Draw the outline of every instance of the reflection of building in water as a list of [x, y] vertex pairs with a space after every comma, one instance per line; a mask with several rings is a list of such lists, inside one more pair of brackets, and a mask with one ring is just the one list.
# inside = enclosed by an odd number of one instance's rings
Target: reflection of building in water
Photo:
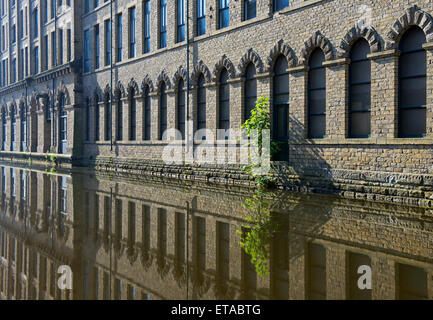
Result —
[[[421, 208], [364, 202], [315, 196], [303, 197], [293, 194], [278, 195], [272, 215], [277, 222], [270, 245], [269, 276], [258, 276], [249, 256], [239, 247], [240, 235], [236, 230], [245, 230], [242, 189], [218, 189], [205, 185], [195, 186], [175, 185], [156, 180], [144, 183], [100, 177], [96, 179], [88, 174], [56, 175], [5, 166], [0, 168], [1, 182], [0, 248], [1, 252], [0, 275], [0, 296], [5, 299], [70, 299], [74, 298], [95, 299], [268, 299], [360, 299], [433, 298], [433, 223], [429, 211]], [[56, 284], [58, 278], [57, 269], [60, 265], [71, 265], [73, 272], [73, 291], [59, 290]], [[372, 290], [358, 290], [359, 265], [369, 265], [372, 271]]]

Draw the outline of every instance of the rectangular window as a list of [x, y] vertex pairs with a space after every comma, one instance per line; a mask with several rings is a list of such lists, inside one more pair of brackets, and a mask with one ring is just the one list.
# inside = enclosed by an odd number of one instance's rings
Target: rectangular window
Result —
[[144, 14], [143, 19], [144, 19], [143, 23], [144, 29], [144, 36], [143, 53], [147, 53], [150, 52], [150, 0], [146, 0], [148, 1], [145, 1], [143, 6]]
[[256, 17], [256, 0], [244, 0], [244, 20], [248, 20]]
[[45, 24], [48, 20], [48, 0], [44, 0], [43, 3], [43, 21]]
[[57, 58], [56, 41], [56, 31], [52, 31], [54, 32], [51, 32], [51, 59], [52, 67], [55, 67], [57, 62]]
[[24, 77], [24, 49], [22, 49], [20, 50], [19, 63], [19, 80], [22, 80]]
[[185, 4], [184, 0], [177, 0], [177, 42], [181, 42], [185, 41]]
[[160, 0], [160, 31], [159, 48], [165, 48], [167, 45], [167, 0]]
[[84, 33], [84, 72], [90, 72], [90, 41], [89, 30], [85, 30]]
[[90, 12], [90, 0], [84, 0], [84, 12], [85, 14]]
[[117, 53], [116, 60], [118, 62], [122, 61], [122, 14], [118, 14], [117, 17], [117, 35], [116, 33], [117, 39], [116, 44], [117, 50], [116, 55]]
[[59, 31], [59, 64], [62, 65], [63, 63], [63, 33], [63, 29], [58, 29]]
[[370, 257], [365, 255], [351, 252], [348, 252], [348, 271], [347, 269], [348, 275], [347, 277], [348, 281], [348, 289], [347, 291], [348, 295], [348, 299], [355, 300], [371, 300], [372, 296], [372, 290], [368, 289], [360, 288], [358, 285], [360, 275], [358, 271], [361, 266], [366, 266], [371, 267], [371, 261]]
[[14, 25], [16, 24], [12, 25], [11, 32], [11, 42], [14, 43], [16, 42], [16, 25]]
[[35, 47], [34, 52], [34, 74], [38, 74], [39, 72], [39, 48], [37, 47]]
[[34, 34], [34, 38], [37, 38], [39, 33], [38, 31], [39, 26], [38, 19], [38, 12], [37, 7], [33, 12], [33, 24]]
[[12, 83], [16, 82], [16, 70], [17, 72], [16, 67], [17, 67], [16, 63], [16, 59], [15, 57], [12, 61]]
[[206, 33], [206, 0], [197, 0], [197, 37]]
[[28, 70], [29, 72], [28, 68], [29, 62], [28, 64], [29, 58], [28, 51], [28, 47], [26, 47], [25, 50], [25, 75], [27, 78], [28, 74]]
[[56, 0], [51, 0], [51, 18], [54, 18], [56, 11]]
[[105, 40], [105, 65], [107, 66], [111, 64], [111, 22], [110, 20], [106, 20], [104, 24]]
[[98, 69], [99, 67], [100, 54], [100, 50], [99, 45], [100, 47], [99, 32], [99, 25], [95, 25], [94, 28], [94, 49], [95, 57], [94, 55], [95, 62], [94, 60], [95, 69]]
[[219, 8], [218, 13], [219, 17], [218, 24], [218, 28], [221, 29], [229, 26], [229, 0], [219, 0]]
[[67, 60], [68, 62], [71, 61], [71, 55], [72, 49], [71, 44], [72, 46], [71, 35], [71, 29], [67, 29]]
[[129, 58], [132, 58], [136, 56], [136, 16], [135, 7], [129, 9]]
[[23, 28], [23, 10], [20, 10], [18, 20], [18, 29], [19, 39], [22, 39], [24, 35]]
[[398, 299], [405, 300], [419, 300], [428, 299], [427, 274], [425, 270], [421, 268], [409, 265], [403, 264], [397, 264], [398, 272]]
[[307, 276], [307, 281], [308, 285], [307, 290], [307, 298], [311, 300], [326, 300], [326, 249], [321, 245], [313, 243], [309, 243], [308, 247]]
[[274, 11], [278, 11], [283, 9], [289, 6], [289, 0], [274, 0]]
[[43, 70], [47, 70], [48, 68], [48, 63], [49, 59], [48, 56], [49, 52], [48, 47], [49, 46], [48, 35], [45, 35], [43, 39], [43, 57], [42, 66]]

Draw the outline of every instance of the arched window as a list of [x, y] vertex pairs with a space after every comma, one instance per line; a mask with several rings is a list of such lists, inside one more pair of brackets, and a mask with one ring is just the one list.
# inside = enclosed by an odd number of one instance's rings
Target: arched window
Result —
[[178, 84], [177, 105], [177, 129], [180, 131], [181, 135], [181, 139], [184, 140], [185, 138], [185, 115], [186, 117], [185, 110], [185, 88], [183, 79], [180, 79], [179, 83]]
[[425, 135], [426, 131], [426, 52], [422, 45], [427, 41], [424, 33], [419, 27], [413, 27], [407, 30], [401, 39], [399, 47], [401, 53], [399, 59], [399, 131], [399, 137], [421, 137]]
[[6, 113], [4, 109], [2, 112], [2, 150], [5, 151], [6, 151], [6, 142], [7, 130], [7, 126]]
[[246, 69], [245, 74], [244, 100], [244, 120], [248, 120], [251, 115], [251, 111], [254, 109], [257, 98], [257, 81], [255, 77], [256, 73], [255, 67], [253, 63], [249, 63]]
[[121, 100], [121, 96], [120, 93], [117, 97], [117, 113], [116, 117], [117, 123], [116, 121], [117, 126], [116, 131], [117, 135], [116, 140], [121, 141], [123, 138], [123, 101]]
[[129, 108], [129, 140], [133, 141], [136, 140], [136, 107], [135, 92], [133, 89], [130, 95]]
[[16, 125], [15, 110], [12, 109], [11, 116], [11, 151], [15, 151], [16, 149], [16, 141], [15, 137], [16, 133]]
[[143, 131], [143, 136], [144, 140], [150, 140], [151, 134], [151, 104], [149, 92], [149, 86], [146, 86], [144, 90], [144, 111], [143, 115], [144, 117], [143, 124], [144, 122]]
[[230, 128], [230, 90], [228, 82], [229, 75], [225, 68], [220, 72], [219, 83], [219, 107], [218, 111], [219, 122], [218, 129], [226, 129], [226, 130]]
[[62, 153], [66, 153], [67, 133], [67, 113], [65, 109], [66, 101], [65, 95], [63, 94], [62, 93], [59, 99], [59, 134], [60, 148], [59, 152]]
[[100, 110], [99, 101], [98, 97], [95, 97], [95, 101], [94, 118], [94, 125], [95, 133], [94, 131], [95, 141], [98, 141], [100, 138]]
[[108, 94], [105, 99], [105, 140], [110, 142], [112, 133], [111, 134], [112, 122], [111, 107], [110, 98]]
[[161, 83], [160, 92], [160, 118], [159, 125], [160, 123], [159, 138], [161, 140], [163, 140], [165, 131], [166, 131], [167, 127], [167, 98], [166, 87], [165, 82]]
[[89, 141], [90, 139], [90, 100], [88, 99], [86, 99], [86, 110], [85, 129], [85, 137], [86, 141]]
[[[206, 129], [206, 96], [205, 79], [202, 73], [198, 78], [197, 87], [197, 130], [204, 129]], [[205, 136], [202, 138], [205, 139]]]
[[365, 138], [370, 136], [371, 128], [371, 63], [367, 56], [370, 52], [370, 48], [368, 42], [364, 39], [359, 39], [353, 46], [350, 53], [349, 80], [349, 137], [356, 138]]
[[276, 60], [274, 65], [273, 90], [273, 129], [272, 133], [273, 138], [281, 143], [281, 150], [279, 154], [275, 156], [274, 160], [280, 161], [281, 160], [287, 160], [288, 152], [288, 125], [289, 91], [289, 75], [287, 71], [288, 67], [287, 59], [281, 54]]
[[27, 111], [25, 106], [23, 105], [21, 108], [21, 151], [25, 151], [26, 150], [27, 126]]
[[326, 131], [326, 70], [323, 66], [323, 62], [325, 61], [325, 55], [321, 49], [317, 48], [310, 56], [309, 63], [310, 71], [309, 69], [308, 90], [308, 138], [324, 138]]

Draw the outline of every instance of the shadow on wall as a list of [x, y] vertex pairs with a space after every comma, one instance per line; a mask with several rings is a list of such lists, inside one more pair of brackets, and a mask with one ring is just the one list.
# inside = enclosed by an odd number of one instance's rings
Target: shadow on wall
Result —
[[306, 135], [307, 129], [297, 118], [289, 117], [289, 129], [288, 162], [276, 161], [272, 163], [271, 168], [273, 173], [277, 178], [277, 184], [298, 191], [320, 192], [331, 193], [336, 191], [332, 177], [331, 167], [322, 156], [322, 148], [317, 147], [314, 143], [306, 140]]

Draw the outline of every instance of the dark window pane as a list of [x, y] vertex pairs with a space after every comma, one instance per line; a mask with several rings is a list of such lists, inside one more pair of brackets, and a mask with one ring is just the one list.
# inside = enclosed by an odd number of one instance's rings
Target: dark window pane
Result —
[[416, 27], [412, 27], [412, 28], [406, 31], [400, 41], [400, 43], [399, 47], [402, 52], [406, 52], [416, 50], [420, 50], [422, 49], [422, 45], [426, 42], [426, 38], [424, 32], [420, 28]]
[[351, 63], [350, 68], [350, 83], [352, 84], [356, 84], [361, 83], [370, 82], [371, 76], [371, 64], [369, 60], [363, 60], [365, 61], [360, 61]]
[[310, 109], [309, 111], [311, 114], [324, 113], [326, 112], [326, 91], [324, 90], [315, 90], [310, 92], [310, 105], [309, 103]]
[[350, 119], [350, 131], [351, 129], [350, 135], [353, 137], [366, 137], [370, 135], [370, 112], [356, 112], [351, 114]]
[[425, 75], [426, 71], [426, 51], [422, 50], [424, 51], [420, 51], [406, 54], [402, 54], [400, 58], [400, 77], [408, 77], [412, 76]]
[[425, 77], [420, 77], [422, 78], [401, 79], [400, 88], [400, 107], [409, 106], [417, 106], [426, 104], [426, 81]]
[[426, 133], [426, 111], [425, 107], [420, 109], [400, 109], [400, 136], [420, 136]]
[[324, 115], [310, 115], [309, 138], [320, 138], [324, 137], [325, 133], [326, 125], [326, 119]]
[[365, 85], [361, 85], [351, 86], [350, 94], [351, 106], [351, 111], [356, 111], [370, 109], [371, 103], [371, 91], [370, 84], [363, 84]]

